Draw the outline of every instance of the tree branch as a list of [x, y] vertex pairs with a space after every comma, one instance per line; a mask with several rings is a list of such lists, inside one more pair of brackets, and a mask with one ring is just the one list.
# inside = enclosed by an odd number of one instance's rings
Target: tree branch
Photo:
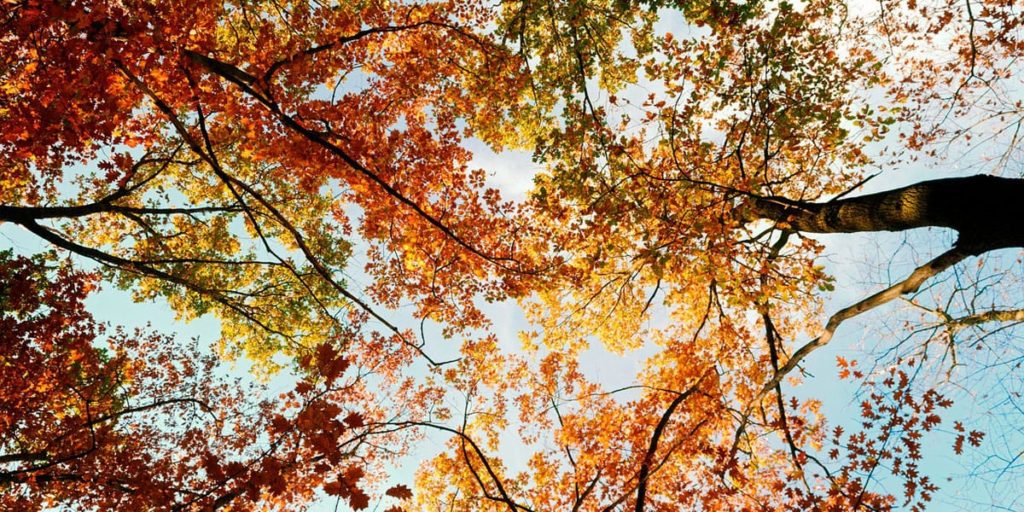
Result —
[[957, 245], [973, 250], [974, 254], [1005, 247], [1024, 247], [1024, 225], [1018, 220], [1024, 217], [1024, 179], [1013, 179], [984, 175], [926, 181], [888, 191], [819, 203], [800, 201], [779, 197], [751, 197], [738, 207], [738, 216], [745, 221], [764, 219], [788, 223], [793, 230], [811, 233], [844, 233], [882, 231], [901, 231], [922, 227], [943, 227], [955, 229], [961, 235]]
[[786, 363], [777, 371], [773, 377], [762, 389], [758, 397], [762, 397], [777, 386], [784, 377], [795, 369], [803, 359], [815, 350], [827, 344], [831, 339], [838, 328], [843, 322], [891, 301], [904, 294], [916, 292], [924, 282], [972, 255], [970, 251], [954, 247], [914, 270], [905, 280], [895, 284], [833, 314], [829, 319], [820, 335], [798, 349]]

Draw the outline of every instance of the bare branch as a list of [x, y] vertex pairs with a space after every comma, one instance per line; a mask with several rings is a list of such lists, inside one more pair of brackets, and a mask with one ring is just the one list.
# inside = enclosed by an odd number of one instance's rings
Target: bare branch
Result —
[[764, 396], [778, 385], [784, 377], [795, 369], [803, 359], [815, 350], [824, 346], [829, 342], [838, 328], [843, 322], [889, 302], [904, 294], [913, 293], [927, 280], [935, 276], [970, 256], [971, 252], [959, 247], [954, 247], [914, 270], [906, 279], [868, 297], [835, 313], [829, 319], [820, 335], [798, 349], [786, 363], [777, 371], [773, 377], [761, 390], [759, 398]]

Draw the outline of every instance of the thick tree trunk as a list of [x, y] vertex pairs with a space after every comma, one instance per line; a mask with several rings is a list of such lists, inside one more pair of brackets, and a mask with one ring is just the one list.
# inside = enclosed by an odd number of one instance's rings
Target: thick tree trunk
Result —
[[746, 220], [766, 219], [788, 223], [795, 231], [815, 233], [845, 233], [875, 231], [900, 231], [922, 227], [943, 227], [955, 229], [959, 234], [958, 246], [975, 254], [995, 249], [1010, 247], [1024, 247], [1024, 180], [980, 175], [927, 181], [889, 191], [819, 203], [802, 202], [778, 197], [760, 197], [749, 200], [741, 207], [741, 217]]

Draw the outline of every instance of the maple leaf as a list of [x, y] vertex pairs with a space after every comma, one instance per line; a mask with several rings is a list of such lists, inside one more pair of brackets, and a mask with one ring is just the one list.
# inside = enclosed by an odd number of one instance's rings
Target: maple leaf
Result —
[[986, 433], [980, 431], [972, 430], [969, 435], [968, 439], [970, 443], [973, 447], [980, 447], [982, 441]]
[[356, 428], [363, 427], [365, 424], [362, 415], [356, 412], [352, 412], [344, 418], [343, 422], [351, 428]]
[[355, 510], [361, 510], [365, 509], [369, 507], [370, 499], [368, 495], [357, 489], [348, 497], [349, 505]]

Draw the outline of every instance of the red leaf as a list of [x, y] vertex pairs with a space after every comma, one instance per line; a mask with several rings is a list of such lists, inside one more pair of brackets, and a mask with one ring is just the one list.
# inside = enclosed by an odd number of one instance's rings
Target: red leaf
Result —
[[353, 412], [344, 418], [343, 422], [351, 428], [357, 428], [361, 427], [365, 425], [364, 421], [360, 414]]
[[404, 500], [412, 498], [412, 492], [409, 488], [401, 484], [391, 487], [384, 493], [389, 496]]
[[368, 508], [370, 499], [369, 500], [369, 496], [364, 493], [360, 490], [356, 489], [349, 498], [349, 502], [351, 507], [355, 510], [362, 510]]
[[362, 468], [355, 466], [351, 466], [344, 471], [343, 477], [346, 482], [351, 486], [355, 486], [358, 481], [364, 476], [364, 472]]
[[311, 384], [305, 381], [301, 381], [296, 384], [296, 389], [295, 387], [296, 392], [300, 394], [300, 395], [304, 395], [310, 392], [314, 388]]
[[283, 433], [291, 428], [291, 422], [281, 414], [277, 414], [272, 418], [271, 423], [274, 432], [279, 433]]
[[348, 487], [337, 480], [328, 482], [323, 485], [323, 491], [327, 494], [331, 496], [338, 496], [345, 497], [348, 493]]

